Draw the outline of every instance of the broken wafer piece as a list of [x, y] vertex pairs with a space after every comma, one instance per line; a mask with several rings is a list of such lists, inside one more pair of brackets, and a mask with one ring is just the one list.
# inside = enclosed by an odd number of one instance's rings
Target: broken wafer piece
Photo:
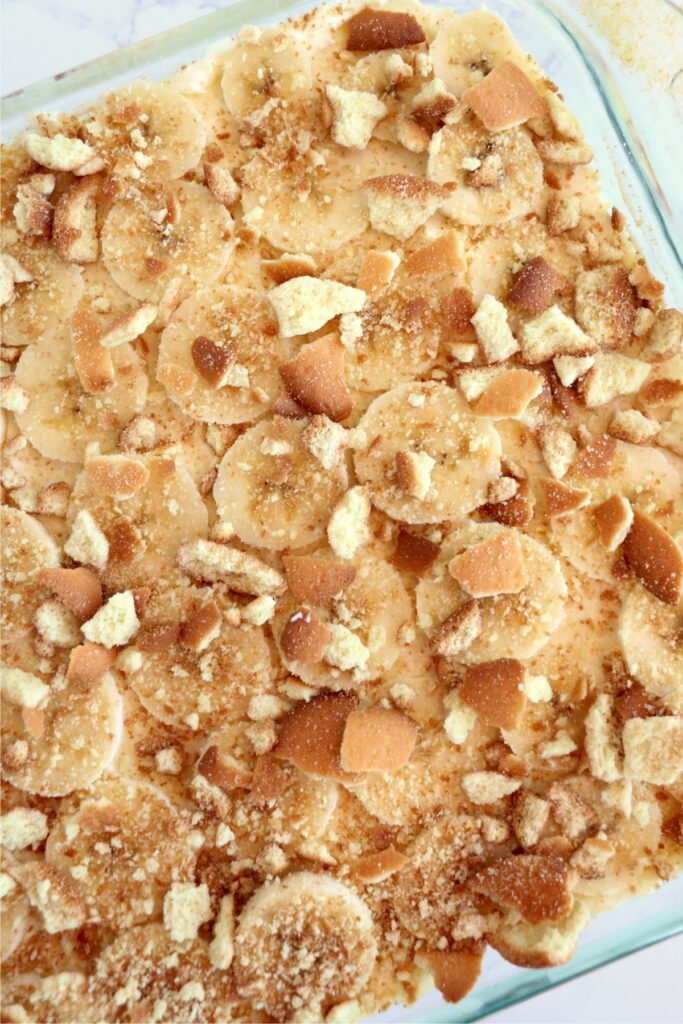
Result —
[[596, 354], [594, 364], [582, 379], [579, 388], [587, 408], [594, 408], [606, 404], [617, 397], [634, 393], [640, 389], [651, 371], [651, 365], [647, 362], [614, 352], [603, 351]]
[[[204, 381], [212, 388], [218, 389], [237, 381], [239, 378], [235, 373], [236, 356], [234, 351], [229, 344], [221, 345], [217, 344], [207, 337], [201, 335], [196, 337], [192, 343], [190, 351], [193, 363], [197, 371]], [[248, 383], [248, 375], [246, 375], [243, 383]]]
[[647, 718], [631, 718], [624, 725], [623, 731], [624, 757], [624, 774], [626, 778], [662, 786], [673, 785], [683, 772], [683, 720], [676, 716], [664, 716]]
[[305, 664], [314, 664], [322, 661], [331, 637], [330, 629], [312, 612], [308, 609], [300, 609], [291, 615], [284, 627], [280, 636], [280, 646], [285, 657], [292, 662], [301, 662]]
[[570, 433], [562, 428], [559, 424], [551, 422], [542, 426], [538, 432], [538, 438], [545, 463], [555, 479], [560, 479], [565, 476], [577, 455], [578, 449], [576, 442]]
[[518, 593], [526, 586], [528, 579], [521, 547], [516, 533], [512, 530], [498, 529], [490, 538], [467, 548], [449, 562], [448, 569], [449, 573], [472, 598], [479, 598], [508, 593]]
[[205, 182], [207, 187], [217, 201], [222, 205], [228, 207], [232, 206], [238, 201], [240, 194], [240, 188], [228, 168], [219, 164], [204, 162], [203, 169]]
[[543, 161], [553, 163], [572, 166], [590, 163], [593, 158], [593, 152], [590, 146], [583, 142], [577, 141], [564, 141], [548, 139], [542, 139], [537, 142], [536, 147]]
[[521, 854], [500, 859], [477, 873], [469, 884], [474, 891], [482, 893], [503, 906], [515, 909], [531, 924], [562, 919], [571, 909], [573, 898], [571, 892], [572, 875], [569, 865], [558, 857]]
[[504, 305], [493, 296], [487, 293], [481, 301], [476, 312], [471, 318], [471, 323], [475, 328], [479, 342], [483, 350], [487, 362], [492, 363], [502, 362], [519, 350], [519, 345], [512, 333], [508, 324], [507, 313]]
[[49, 568], [40, 570], [39, 575], [41, 582], [50, 588], [64, 606], [70, 610], [80, 624], [92, 617], [102, 604], [102, 586], [96, 574], [86, 567], [70, 568]]
[[590, 492], [582, 489], [571, 487], [558, 480], [550, 478], [543, 478], [539, 481], [544, 498], [546, 514], [550, 517], [570, 514], [586, 506], [590, 499]]
[[409, 862], [408, 857], [393, 847], [389, 847], [377, 853], [365, 855], [354, 866], [354, 874], [363, 884], [382, 882], [404, 868]]
[[391, 251], [371, 250], [363, 257], [358, 276], [357, 287], [365, 292], [370, 300], [375, 301], [384, 292], [391, 282], [400, 263], [400, 257]]
[[520, 67], [510, 61], [504, 61], [492, 69], [483, 79], [463, 93], [462, 99], [474, 112], [488, 131], [500, 131], [524, 124], [529, 118], [541, 116], [545, 113], [546, 106], [533, 84]]
[[402, 174], [391, 175], [372, 178], [365, 182], [365, 188], [367, 192], [370, 223], [375, 230], [385, 232], [402, 241], [407, 240], [434, 214], [450, 194], [449, 188], [438, 184], [426, 178]]
[[395, 465], [398, 484], [402, 491], [410, 497], [422, 501], [427, 497], [431, 484], [431, 473], [437, 462], [425, 452], [399, 451], [396, 455]]
[[658, 433], [660, 429], [659, 422], [651, 419], [635, 409], [617, 411], [609, 424], [608, 431], [611, 436], [623, 441], [634, 444], [645, 444], [652, 440]]
[[153, 324], [158, 314], [158, 307], [151, 303], [142, 303], [115, 320], [104, 332], [99, 339], [100, 344], [107, 349], [123, 344], [133, 342]]
[[430, 639], [430, 646], [433, 652], [442, 657], [457, 659], [460, 654], [469, 647], [480, 634], [482, 627], [481, 611], [476, 601], [471, 601], [465, 603], [445, 620], [436, 630]]
[[475, 403], [473, 407], [475, 413], [495, 419], [520, 418], [530, 404], [542, 391], [543, 381], [539, 374], [520, 368], [514, 368], [506, 371], [495, 378], [485, 389]]
[[593, 366], [595, 359], [593, 355], [583, 356], [574, 356], [564, 355], [553, 358], [553, 365], [556, 372], [561, 383], [564, 387], [570, 387]]
[[575, 476], [597, 479], [609, 477], [617, 451], [617, 444], [615, 439], [606, 435], [599, 435], [588, 442], [581, 450], [574, 460], [572, 468]]
[[395, 709], [373, 706], [364, 709], [351, 711], [346, 721], [340, 751], [340, 762], [343, 769], [350, 772], [394, 772], [400, 770], [408, 761], [416, 743], [418, 731], [417, 723], [408, 716]]
[[446, 1002], [451, 1004], [459, 1002], [471, 991], [480, 975], [485, 947], [484, 943], [472, 942], [461, 947], [445, 951], [431, 951], [425, 954], [424, 958], [434, 978], [434, 984]]
[[145, 486], [149, 478], [149, 470], [142, 460], [121, 454], [95, 456], [89, 459], [86, 464], [86, 473], [93, 486], [104, 496], [119, 499], [130, 498]]
[[358, 699], [353, 693], [340, 692], [319, 694], [306, 702], [299, 704], [283, 719], [276, 745], [273, 750], [274, 755], [290, 762], [307, 774], [344, 781], [355, 778], [340, 766], [340, 752], [347, 718], [356, 707]]
[[404, 266], [406, 273], [418, 276], [449, 274], [457, 272], [465, 266], [458, 235], [455, 231], [451, 230], [445, 232], [429, 243], [412, 253], [406, 258]]
[[316, 266], [313, 256], [303, 253], [290, 254], [286, 252], [276, 259], [262, 259], [262, 266], [267, 276], [278, 285], [282, 284], [294, 278], [315, 276]]
[[358, 150], [366, 149], [375, 127], [389, 113], [386, 105], [372, 93], [354, 89], [344, 89], [336, 85], [329, 84], [324, 88], [333, 113], [332, 137], [337, 144], [347, 148]]
[[594, 353], [597, 349], [597, 343], [584, 332], [575, 321], [568, 317], [557, 305], [552, 305], [537, 317], [523, 325], [521, 332], [521, 344], [524, 361], [534, 364], [546, 361], [562, 355], [574, 355], [583, 356]]
[[66, 679], [69, 684], [79, 689], [87, 689], [102, 678], [105, 673], [113, 666], [116, 660], [116, 652], [96, 643], [87, 642], [73, 648], [70, 652], [66, 675]]
[[643, 359], [654, 362], [664, 361], [679, 354], [683, 343], [683, 314], [674, 309], [662, 309], [657, 314], [646, 345], [641, 354]]
[[651, 593], [665, 603], [675, 605], [680, 600], [683, 583], [683, 554], [678, 544], [654, 519], [636, 509], [633, 513], [633, 522], [624, 541], [624, 555], [629, 566], [636, 576]]
[[538, 256], [526, 263], [515, 277], [513, 284], [507, 295], [506, 301], [510, 304], [526, 310], [534, 314], [539, 314], [551, 305], [555, 292], [562, 289], [565, 283], [565, 278], [554, 269], [542, 256]]
[[633, 510], [628, 499], [621, 495], [615, 494], [593, 508], [593, 513], [600, 540], [607, 551], [614, 551], [624, 542], [633, 522]]
[[525, 709], [527, 700], [524, 688], [526, 669], [517, 659], [505, 658], [468, 667], [465, 677], [457, 691], [462, 702], [475, 711], [483, 724], [497, 726], [503, 729], [515, 729], [519, 724]]
[[348, 562], [336, 561], [320, 557], [305, 555], [284, 555], [283, 559], [288, 587], [295, 598], [319, 606], [329, 605], [334, 598], [340, 596], [353, 581], [356, 575], [356, 567]]
[[280, 374], [290, 397], [309, 412], [327, 415], [334, 423], [344, 419], [351, 413], [352, 403], [349, 390], [344, 378], [344, 350], [336, 333], [330, 333], [302, 347], [294, 358], [280, 367]]
[[424, 32], [414, 15], [407, 12], [376, 9], [365, 7], [346, 22], [347, 39], [345, 48], [352, 51], [373, 52], [389, 49], [397, 49], [425, 42]]
[[26, 132], [23, 137], [24, 148], [31, 158], [45, 168], [55, 171], [73, 171], [79, 169], [92, 160], [96, 155], [95, 151], [91, 146], [76, 138], [69, 137], [62, 133], [58, 133], [51, 137], [34, 132]]
[[95, 177], [87, 177], [68, 187], [61, 195], [55, 205], [52, 232], [53, 245], [60, 258], [70, 263], [87, 264], [96, 262], [99, 255], [99, 239], [97, 229], [97, 199], [101, 184]]
[[71, 322], [71, 331], [74, 365], [84, 391], [91, 394], [97, 394], [107, 391], [113, 387], [115, 379], [113, 362], [110, 352], [100, 344], [101, 330], [99, 321], [94, 314], [84, 308], [79, 308], [74, 313]]
[[392, 560], [394, 565], [401, 570], [422, 575], [429, 570], [439, 556], [440, 546], [427, 538], [400, 527], [397, 538], [396, 546]]
[[268, 292], [268, 298], [276, 314], [281, 336], [286, 338], [313, 332], [322, 327], [332, 319], [341, 314], [360, 311], [366, 300], [366, 295], [362, 290], [335, 281], [308, 276], [299, 276], [289, 279]]
[[225, 544], [199, 539], [182, 545], [178, 550], [177, 561], [179, 567], [190, 575], [205, 581], [227, 583], [233, 590], [257, 596], [264, 594], [279, 594], [285, 589], [285, 580], [281, 573], [249, 552], [243, 551]]

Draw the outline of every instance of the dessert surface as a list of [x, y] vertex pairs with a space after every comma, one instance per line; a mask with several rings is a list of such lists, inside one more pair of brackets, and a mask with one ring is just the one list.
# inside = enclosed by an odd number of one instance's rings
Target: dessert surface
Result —
[[524, 968], [565, 964], [593, 916], [669, 880], [683, 868], [683, 322], [635, 246], [620, 210], [604, 208], [590, 144], [556, 88], [498, 18], [482, 9], [461, 15], [400, 0], [380, 6], [322, 6], [273, 28], [250, 28], [164, 82], [135, 81], [79, 113], [40, 115], [2, 152], [1, 360], [2, 492], [2, 789], [0, 889], [3, 1022], [354, 1022], [436, 988], [455, 1003], [475, 985], [487, 947]]

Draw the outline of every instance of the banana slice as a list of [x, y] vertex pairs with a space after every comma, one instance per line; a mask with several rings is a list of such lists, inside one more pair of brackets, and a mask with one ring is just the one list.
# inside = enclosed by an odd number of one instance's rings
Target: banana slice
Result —
[[463, 747], [456, 747], [443, 732], [427, 734], [419, 740], [407, 764], [396, 772], [390, 773], [371, 772], [366, 774], [361, 782], [348, 787], [370, 814], [389, 826], [415, 826], [421, 819], [442, 809], [457, 810], [466, 800], [461, 788], [452, 784], [452, 780], [468, 770], [473, 770], [480, 763], [474, 740], [475, 735], [481, 737], [481, 733], [475, 726]]
[[159, 922], [121, 931], [99, 956], [89, 981], [86, 1005], [93, 1003], [101, 1008], [98, 1020], [154, 1021], [158, 1024], [189, 1020], [203, 1022], [232, 1019], [231, 1005], [235, 1002], [234, 982], [230, 971], [216, 969], [210, 961], [208, 944], [202, 938], [180, 945], [172, 939]]
[[2, 585], [0, 589], [2, 638], [4, 644], [18, 639], [30, 629], [36, 609], [48, 597], [48, 591], [38, 583], [35, 578], [40, 568], [59, 566], [59, 553], [53, 540], [39, 521], [23, 511], [2, 504], [0, 508]]
[[683, 715], [683, 646], [681, 642], [681, 609], [664, 604], [640, 585], [635, 585], [622, 604], [619, 628], [619, 636], [629, 672], [644, 686], [647, 691], [662, 699], [674, 711]]
[[[367, 553], [354, 559], [357, 570], [354, 581], [345, 589], [342, 600], [332, 608], [316, 608], [316, 616], [324, 622], [333, 622], [348, 626], [368, 649], [370, 654], [362, 673], [363, 679], [374, 679], [389, 671], [401, 652], [401, 646], [398, 636], [401, 627], [412, 618], [410, 599], [398, 572], [388, 564]], [[324, 662], [314, 663], [288, 660], [280, 645], [283, 630], [291, 615], [302, 608], [300, 603], [289, 593], [280, 600], [271, 624], [282, 662], [289, 670], [311, 686], [339, 689], [354, 688], [354, 681], [357, 677], [352, 670], [342, 670]]]
[[555, 517], [550, 520], [550, 531], [553, 542], [561, 554], [576, 569], [594, 579], [613, 581], [612, 568], [616, 554], [606, 551], [598, 536], [592, 507], [616, 492], [629, 499], [634, 508], [648, 514], [654, 514], [661, 526], [674, 536], [683, 528], [683, 511], [680, 506], [681, 477], [674, 463], [660, 450], [647, 446], [638, 446], [617, 441], [617, 451], [607, 478], [585, 478], [570, 471], [563, 481], [571, 486], [588, 490], [590, 494], [590, 504], [567, 517]]
[[330, 471], [325, 470], [301, 442], [301, 433], [305, 425], [303, 421], [286, 420], [277, 418], [263, 420], [247, 431], [232, 445], [221, 462], [213, 492], [219, 516], [232, 524], [238, 537], [247, 544], [278, 551], [287, 548], [294, 549], [321, 540], [332, 509], [347, 488], [347, 472], [343, 464]]
[[196, 854], [187, 840], [188, 826], [162, 791], [149, 783], [120, 778], [97, 783], [74, 813], [61, 815], [48, 837], [45, 854], [46, 860], [62, 870], [77, 881], [91, 917], [110, 927], [124, 928], [159, 915], [166, 891], [173, 882], [191, 880]]
[[11, 228], [3, 228], [2, 235], [3, 251], [15, 258], [30, 275], [32, 280], [15, 288], [13, 303], [2, 307], [1, 317], [3, 344], [9, 346], [25, 346], [42, 341], [45, 348], [61, 336], [63, 324], [69, 321], [83, 293], [82, 268], [65, 262], [58, 257], [49, 241], [32, 238], [30, 242]]
[[77, 1020], [82, 1024], [94, 1024], [103, 1017], [100, 1011], [95, 1009], [86, 995], [87, 985], [86, 975], [78, 971], [61, 971], [56, 973], [52, 970], [45, 976], [41, 977], [34, 973], [12, 974], [3, 980], [3, 1002], [9, 1014], [6, 1020], [33, 1020], [51, 1024], [70, 1024]]
[[309, 57], [303, 42], [292, 33], [287, 34], [275, 28], [260, 32], [257, 40], [238, 39], [234, 47], [225, 51], [225, 66], [221, 83], [225, 103], [231, 115], [239, 120], [243, 119], [271, 100], [279, 104], [300, 101], [309, 91], [312, 84], [312, 71]]
[[[317, 1016], [322, 1008], [351, 998], [359, 993], [371, 975], [378, 954], [372, 916], [367, 906], [352, 890], [336, 879], [311, 872], [296, 872], [279, 881], [264, 885], [254, 894], [242, 911], [235, 936], [234, 976], [239, 995], [252, 1003], [254, 1007], [280, 1019], [291, 1019], [293, 1013], [303, 1007]], [[278, 965], [276, 969], [263, 969], [268, 964]]]
[[130, 497], [124, 499], [103, 494], [98, 485], [92, 462], [86, 462], [73, 489], [67, 519], [69, 527], [82, 509], [89, 511], [110, 542], [109, 558], [102, 574], [103, 581], [108, 588], [115, 590], [134, 588], [167, 577], [180, 545], [207, 534], [208, 526], [207, 509], [189, 472], [170, 458], [136, 455], [135, 461], [144, 465], [149, 474], [145, 483]]
[[445, 19], [430, 46], [429, 51], [434, 70], [434, 75], [444, 81], [450, 92], [459, 97], [470, 87], [474, 85], [496, 66], [504, 61], [512, 61], [522, 68], [533, 80], [541, 81], [540, 73], [532, 58], [521, 49], [507, 25], [495, 15], [485, 10], [476, 10], [461, 15]]
[[141, 360], [136, 351], [128, 343], [111, 350], [114, 367], [114, 385], [105, 392], [90, 395], [84, 391], [74, 370], [70, 332], [65, 332], [58, 338], [45, 338], [25, 350], [19, 361], [16, 372], [17, 382], [30, 394], [26, 411], [15, 414], [20, 430], [41, 454], [48, 458], [69, 462], [82, 462], [87, 444], [98, 443], [105, 449], [112, 447], [120, 430], [144, 404], [147, 392], [147, 376]]
[[122, 702], [113, 679], [108, 675], [85, 692], [53, 686], [43, 711], [42, 735], [37, 736], [34, 729], [29, 730], [23, 720], [20, 709], [8, 704], [3, 704], [3, 752], [20, 740], [28, 746], [28, 758], [3, 757], [3, 776], [15, 786], [30, 793], [54, 797], [67, 795], [75, 790], [88, 788], [109, 768], [116, 756], [121, 742], [123, 725]]
[[[196, 166], [200, 159], [205, 145], [205, 133], [201, 119], [192, 104], [176, 91], [161, 83], [138, 81], [105, 96], [103, 104], [103, 115], [107, 123], [105, 142], [107, 161], [114, 171], [128, 178], [132, 170], [136, 179], [140, 177], [148, 181], [165, 181], [178, 178]], [[102, 151], [102, 136], [98, 134], [93, 137], [93, 144]], [[87, 132], [89, 123], [86, 119], [85, 126]]]
[[[233, 220], [226, 209], [215, 201], [208, 189], [190, 182], [182, 181], [170, 184], [163, 192], [152, 190], [118, 200], [111, 208], [101, 231], [102, 255], [105, 265], [117, 284], [136, 299], [159, 302], [169, 284], [178, 279], [188, 288], [209, 284], [223, 273], [229, 263], [234, 247], [232, 236]], [[177, 220], [163, 219], [170, 203], [177, 207]]]
[[495, 524], [469, 523], [461, 527], [456, 527], [442, 547], [438, 561], [418, 584], [416, 592], [418, 623], [429, 634], [470, 598], [448, 572], [448, 563], [458, 554], [471, 545], [480, 543], [503, 531], [516, 536], [520, 545], [528, 581], [519, 593], [495, 595], [478, 600], [482, 624], [481, 632], [468, 648], [459, 654], [459, 660], [468, 665], [501, 658], [525, 659], [533, 656], [545, 645], [563, 616], [567, 594], [567, 587], [558, 561], [544, 545], [516, 530]]
[[[459, 392], [440, 383], [401, 384], [374, 400], [356, 428], [364, 446], [355, 450], [354, 461], [359, 481], [371, 485], [373, 504], [393, 518], [411, 523], [434, 523], [465, 514], [485, 502], [488, 483], [499, 474], [500, 439], [491, 421], [472, 415]], [[398, 452], [422, 452], [434, 459], [430, 487], [424, 500], [410, 497], [398, 486], [395, 465]]]
[[[162, 334], [156, 377], [163, 383], [171, 398], [191, 417], [204, 422], [226, 424], [247, 422], [256, 419], [273, 403], [281, 388], [278, 367], [292, 356], [291, 344], [278, 336], [277, 327], [270, 305], [255, 291], [229, 285], [222, 284], [199, 290], [181, 305]], [[192, 345], [199, 335], [207, 338], [216, 345], [225, 345], [235, 363], [248, 372], [248, 382], [243, 386], [211, 387], [199, 372], [192, 355]]]
[[[445, 126], [433, 135], [430, 144], [427, 174], [430, 179], [439, 184], [454, 183], [456, 187], [442, 205], [441, 210], [457, 223], [469, 225], [493, 225], [516, 218], [532, 211], [539, 212], [544, 189], [543, 164], [525, 128], [513, 128], [490, 136], [473, 115], [468, 113], [457, 125]], [[480, 159], [483, 155], [496, 155], [500, 158], [501, 170], [498, 183], [487, 187], [474, 187], [468, 183], [468, 173], [461, 165], [468, 158]]]
[[[205, 734], [224, 720], [232, 720], [245, 715], [251, 698], [268, 691], [273, 673], [269, 648], [261, 628], [244, 623], [238, 627], [230, 624], [221, 614], [231, 605], [214, 587], [208, 594], [200, 588], [180, 586], [172, 589], [162, 588], [150, 597], [142, 621], [142, 635], [137, 637], [143, 665], [128, 676], [129, 684], [149, 712], [165, 724], [188, 727]], [[203, 606], [214, 604], [221, 616], [216, 637], [204, 649], [196, 651], [183, 642], [176, 629], [167, 645], [155, 650], [147, 649], [142, 637], [156, 626], [183, 627]]]

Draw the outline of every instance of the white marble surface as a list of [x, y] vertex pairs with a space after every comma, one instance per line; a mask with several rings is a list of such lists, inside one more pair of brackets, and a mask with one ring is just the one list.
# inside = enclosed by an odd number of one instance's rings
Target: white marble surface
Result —
[[[61, 0], [2, 0], [2, 90], [4, 94], [108, 52], [224, 6], [219, 0]], [[683, 959], [683, 936], [630, 957], [496, 1015], [493, 1019], [501, 1024], [569, 1024], [575, 1022], [590, 1022], [594, 1024], [681, 1024], [681, 963]]]

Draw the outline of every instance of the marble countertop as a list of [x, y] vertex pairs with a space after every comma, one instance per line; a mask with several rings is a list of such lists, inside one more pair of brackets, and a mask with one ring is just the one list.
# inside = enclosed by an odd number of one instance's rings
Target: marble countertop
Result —
[[[2, 0], [2, 94], [7, 93], [125, 45], [225, 6], [220, 0], [112, 0], [108, 3], [90, 0]], [[589, 1021], [597, 1024], [680, 1024], [680, 1000], [677, 1007], [671, 978], [679, 978], [683, 952], [683, 936], [649, 949], [497, 1014], [491, 1019], [502, 1024], [566, 1024]]]

